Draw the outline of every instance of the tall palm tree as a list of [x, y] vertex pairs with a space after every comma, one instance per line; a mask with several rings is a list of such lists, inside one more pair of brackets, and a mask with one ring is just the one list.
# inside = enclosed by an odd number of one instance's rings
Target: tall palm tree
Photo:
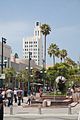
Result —
[[51, 29], [49, 25], [45, 24], [42, 24], [41, 27], [41, 31], [44, 36], [44, 66], [46, 69], [46, 37], [49, 33], [50, 34]]
[[49, 47], [48, 50], [48, 55], [49, 53], [50, 57], [53, 57], [53, 65], [55, 65], [55, 56], [58, 57], [59, 55], [59, 49], [57, 45], [52, 43]]
[[67, 55], [67, 51], [64, 49], [63, 49], [61, 50], [60, 51], [59, 55], [62, 63], [62, 59], [64, 59], [64, 61]]

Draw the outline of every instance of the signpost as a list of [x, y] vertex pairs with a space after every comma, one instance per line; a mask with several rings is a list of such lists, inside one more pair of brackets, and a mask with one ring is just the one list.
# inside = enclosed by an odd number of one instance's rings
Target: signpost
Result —
[[0, 79], [5, 79], [5, 74], [0, 74]]
[[3, 81], [5, 78], [5, 74], [0, 74], [0, 88], [4, 87], [3, 86]]

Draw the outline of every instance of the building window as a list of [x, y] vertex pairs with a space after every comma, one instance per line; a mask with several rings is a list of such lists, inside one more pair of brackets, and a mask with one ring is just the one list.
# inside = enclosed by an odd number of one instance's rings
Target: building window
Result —
[[35, 31], [35, 36], [37, 36], [37, 31]]
[[37, 47], [37, 45], [34, 45], [34, 47]]
[[39, 30], [38, 32], [38, 37], [39, 35]]
[[36, 26], [39, 26], [39, 22], [36, 22]]
[[29, 44], [32, 44], [32, 41], [30, 41]]

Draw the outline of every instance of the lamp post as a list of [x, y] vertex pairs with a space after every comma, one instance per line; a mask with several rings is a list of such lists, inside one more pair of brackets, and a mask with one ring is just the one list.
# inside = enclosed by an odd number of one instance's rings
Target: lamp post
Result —
[[[6, 39], [2, 37], [2, 50], [1, 63], [1, 77], [3, 73], [3, 64], [4, 66], [3, 61], [3, 44], [6, 44]], [[0, 81], [0, 86], [2, 89], [3, 85], [3, 78], [1, 78]]]
[[30, 96], [30, 64], [32, 52], [29, 52], [29, 63], [28, 70], [29, 74], [28, 83], [28, 93]]
[[[2, 37], [2, 50], [1, 63], [1, 74], [3, 74], [3, 43], [6, 43], [6, 39]], [[1, 103], [1, 104], [0, 108], [1, 106], [0, 114], [0, 118], [3, 120], [3, 113], [4, 115], [3, 110], [3, 104], [2, 100], [3, 102], [2, 97], [0, 97], [1, 101], [0, 99]], [[1, 87], [3, 87], [3, 79], [1, 79], [0, 82]]]
[[3, 75], [3, 44], [6, 44], [6, 39], [2, 37], [2, 53], [1, 64], [1, 72]]

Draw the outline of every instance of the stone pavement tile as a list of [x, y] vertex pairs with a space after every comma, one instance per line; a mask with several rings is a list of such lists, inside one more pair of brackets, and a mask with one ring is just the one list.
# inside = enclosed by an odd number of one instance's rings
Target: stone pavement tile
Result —
[[21, 115], [16, 115], [12, 116], [14, 115], [10, 116], [4, 116], [4, 120], [10, 120], [8, 119], [15, 120], [27, 120], [25, 119], [30, 120], [77, 120], [78, 118], [78, 116], [74, 115], [58, 114], [59, 115], [49, 114], [51, 115], [43, 114], [31, 114], [25, 115], [19, 114]]

